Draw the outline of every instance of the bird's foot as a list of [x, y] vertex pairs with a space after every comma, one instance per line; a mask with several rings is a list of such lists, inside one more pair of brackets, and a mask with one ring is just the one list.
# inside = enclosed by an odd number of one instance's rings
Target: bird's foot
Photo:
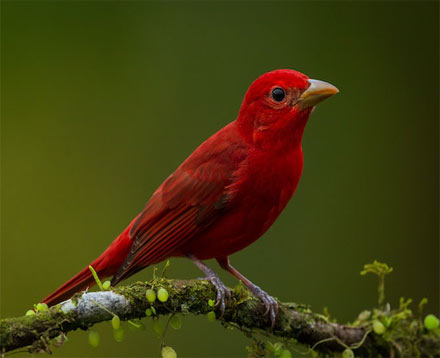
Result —
[[201, 270], [207, 275], [204, 279], [212, 283], [215, 287], [217, 291], [217, 295], [216, 300], [215, 307], [219, 307], [220, 313], [220, 318], [222, 318], [224, 314], [226, 305], [226, 300], [231, 298], [231, 293], [230, 289], [226, 287], [220, 279], [217, 274], [208, 267], [201, 261], [191, 254], [185, 255], [194, 262], [200, 270]]
[[229, 288], [225, 286], [218, 276], [214, 273], [210, 274], [208, 274], [208, 276], [204, 278], [206, 280], [212, 283], [216, 289], [217, 291], [216, 302], [214, 306], [219, 308], [220, 313], [220, 317], [218, 318], [222, 318], [224, 314], [227, 300], [231, 299], [231, 292]]
[[253, 284], [249, 289], [253, 294], [255, 296], [261, 300], [264, 304], [266, 308], [266, 310], [264, 314], [265, 315], [269, 314], [269, 316], [271, 323], [271, 327], [273, 330], [275, 323], [277, 314], [278, 314], [279, 309], [278, 302], [271, 296], [259, 287], [258, 286]]

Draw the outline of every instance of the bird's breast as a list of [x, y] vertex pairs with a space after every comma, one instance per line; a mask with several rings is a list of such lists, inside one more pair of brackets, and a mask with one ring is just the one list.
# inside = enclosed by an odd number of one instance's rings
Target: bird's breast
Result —
[[299, 182], [302, 173], [303, 163], [303, 157], [301, 147], [286, 153], [275, 155], [269, 152], [257, 153], [249, 158], [248, 172], [247, 197], [247, 202], [251, 203], [249, 208], [256, 220], [261, 220], [260, 226], [263, 234], [272, 224], [285, 207], [293, 195]]
[[192, 240], [186, 247], [188, 253], [192, 253], [200, 259], [226, 257], [242, 249], [257, 240], [271, 226], [287, 204], [294, 193], [301, 175], [303, 164], [302, 149], [273, 158], [269, 153], [250, 153], [248, 159], [235, 174], [237, 178], [234, 185], [229, 188], [234, 199], [223, 215], [214, 225]]

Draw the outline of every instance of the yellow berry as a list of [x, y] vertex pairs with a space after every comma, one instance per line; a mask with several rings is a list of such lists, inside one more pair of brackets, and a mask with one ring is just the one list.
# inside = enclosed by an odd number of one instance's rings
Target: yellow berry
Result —
[[172, 347], [167, 346], [163, 346], [161, 354], [162, 354], [162, 358], [177, 358], [177, 355], [175, 351]]
[[344, 350], [342, 354], [342, 358], [354, 358], [354, 353], [352, 349], [348, 348]]
[[34, 310], [28, 310], [25, 315], [28, 316], [32, 316], [36, 314]]
[[161, 336], [163, 333], [163, 329], [161, 325], [158, 320], [154, 320], [153, 325], [153, 331], [159, 336]]
[[216, 316], [214, 311], [211, 311], [207, 313], [207, 319], [212, 322], [213, 321], [217, 320], [216, 319]]
[[431, 314], [430, 314], [426, 316], [424, 320], [424, 325], [426, 329], [430, 330], [434, 330], [439, 327], [439, 320], [435, 315]]
[[107, 280], [108, 281], [103, 282], [102, 286], [104, 290], [108, 290], [111, 286], [111, 282]]
[[156, 298], [156, 292], [152, 289], [148, 289], [146, 292], [146, 297], [148, 301], [148, 302], [153, 303], [155, 302]]
[[158, 290], [157, 297], [161, 302], [166, 302], [168, 300], [168, 296], [169, 296], [168, 292], [165, 288], [161, 288]]
[[170, 323], [169, 321], [171, 327], [176, 330], [180, 329], [182, 324], [180, 318], [176, 315], [175, 315], [170, 319]]
[[36, 309], [40, 312], [44, 312], [48, 310], [48, 305], [45, 303], [38, 303], [36, 307]]
[[124, 332], [125, 334], [123, 327], [119, 327], [118, 329], [113, 330], [113, 336], [116, 342], [122, 342], [124, 338]]
[[383, 323], [378, 320], [375, 320], [373, 323], [373, 329], [376, 334], [381, 335], [385, 332], [386, 329]]
[[99, 346], [100, 341], [100, 337], [99, 332], [93, 330], [89, 330], [88, 339], [90, 345], [95, 348]]
[[118, 330], [120, 327], [120, 320], [119, 315], [118, 317], [117, 315], [112, 318], [112, 326], [114, 330]]

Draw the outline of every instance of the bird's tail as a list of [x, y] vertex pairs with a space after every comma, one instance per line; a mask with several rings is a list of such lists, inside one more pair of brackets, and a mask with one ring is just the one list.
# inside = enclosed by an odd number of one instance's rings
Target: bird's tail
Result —
[[[81, 271], [69, 280], [48, 296], [41, 302], [48, 304], [48, 306], [52, 306], [68, 299], [74, 294], [94, 285], [96, 283], [94, 278], [88, 266]], [[102, 276], [102, 270], [100, 270], [97, 262], [99, 258], [90, 264], [95, 270], [100, 278]]]
[[[132, 242], [129, 235], [129, 231], [135, 219], [113, 242], [99, 257], [90, 264], [96, 272], [100, 279], [107, 277], [113, 276], [122, 265], [130, 249]], [[49, 306], [52, 306], [65, 300], [69, 299], [72, 295], [96, 284], [95, 280], [89, 266], [87, 266], [76, 275], [61, 286], [42, 301]]]

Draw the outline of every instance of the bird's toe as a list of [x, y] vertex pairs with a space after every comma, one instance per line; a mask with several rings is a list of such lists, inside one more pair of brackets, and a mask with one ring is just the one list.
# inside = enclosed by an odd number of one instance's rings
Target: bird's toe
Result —
[[255, 285], [251, 290], [253, 294], [257, 297], [264, 303], [266, 310], [264, 314], [265, 315], [269, 315], [269, 317], [271, 324], [271, 328], [273, 329], [275, 325], [276, 319], [279, 309], [278, 303], [272, 296], [268, 294], [259, 287]]
[[226, 301], [231, 298], [231, 292], [229, 288], [225, 286], [221, 280], [216, 276], [210, 276], [212, 277], [207, 277], [208, 282], [209, 281], [213, 284], [217, 291], [216, 302], [214, 306], [219, 308], [220, 313], [220, 317], [218, 318], [222, 318], [224, 314], [226, 306]]

